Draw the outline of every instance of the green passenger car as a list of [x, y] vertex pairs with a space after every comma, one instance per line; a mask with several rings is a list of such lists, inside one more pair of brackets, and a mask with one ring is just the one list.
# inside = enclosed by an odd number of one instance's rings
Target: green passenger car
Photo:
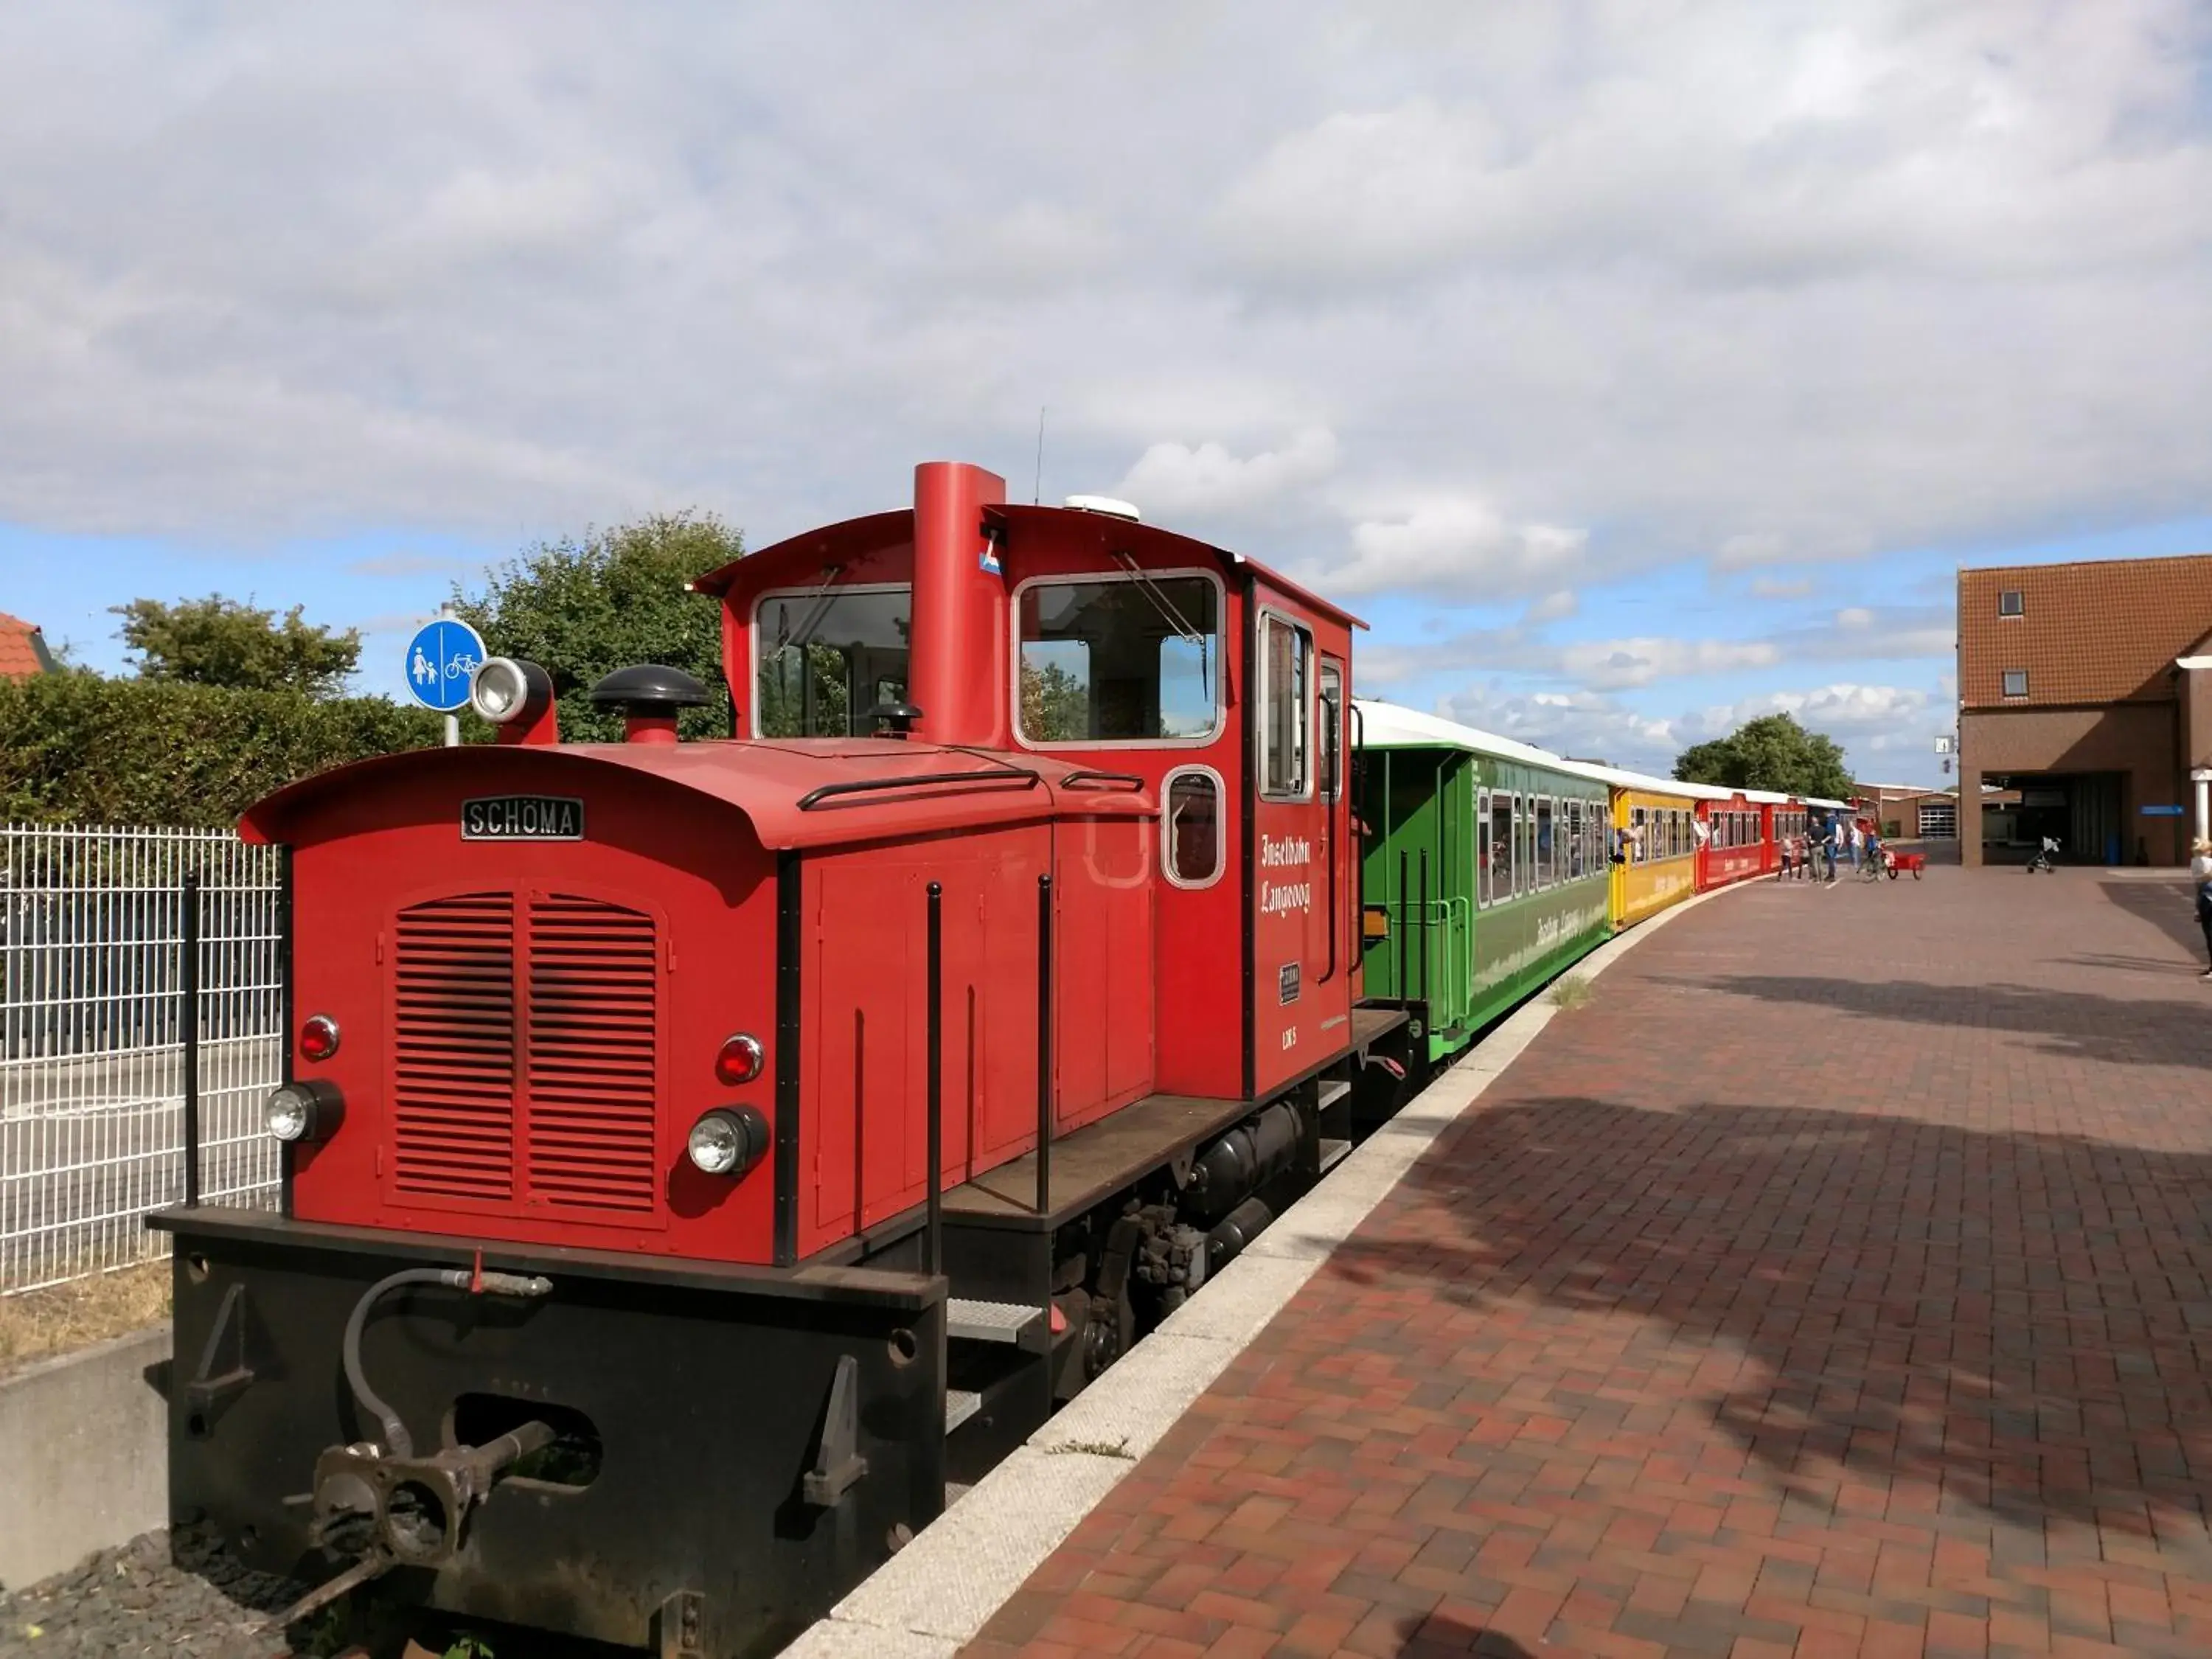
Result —
[[1363, 828], [1364, 994], [1425, 1006], [1425, 1058], [1436, 1064], [1464, 1048], [1481, 1030], [1612, 934], [1608, 908], [1608, 787], [1548, 752], [1384, 702], [1356, 702], [1354, 734], [1361, 758], [1357, 806]]

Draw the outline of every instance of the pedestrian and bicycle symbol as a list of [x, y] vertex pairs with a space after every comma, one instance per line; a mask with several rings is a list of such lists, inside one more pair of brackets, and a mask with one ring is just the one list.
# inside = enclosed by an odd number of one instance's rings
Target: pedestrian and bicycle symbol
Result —
[[410, 696], [422, 706], [443, 713], [456, 713], [468, 704], [473, 675], [486, 656], [482, 637], [468, 624], [453, 617], [441, 617], [424, 625], [409, 642], [404, 667]]

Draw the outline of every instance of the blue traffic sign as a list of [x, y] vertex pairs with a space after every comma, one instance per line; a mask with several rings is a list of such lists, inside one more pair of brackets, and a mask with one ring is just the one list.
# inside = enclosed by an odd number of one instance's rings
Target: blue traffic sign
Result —
[[441, 713], [456, 713], [468, 704], [473, 673], [485, 659], [485, 648], [480, 635], [469, 624], [452, 617], [441, 617], [424, 625], [407, 646], [404, 671], [410, 694], [418, 703]]

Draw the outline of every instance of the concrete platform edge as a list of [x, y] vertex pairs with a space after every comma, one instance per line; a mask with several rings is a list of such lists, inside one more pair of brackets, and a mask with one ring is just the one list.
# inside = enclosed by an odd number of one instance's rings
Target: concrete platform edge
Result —
[[[893, 1559], [782, 1652], [786, 1659], [951, 1659], [1285, 1305], [1337, 1246], [1344, 1242], [1449, 1124], [1468, 1109], [1562, 1010], [1542, 993], [1516, 1011], [1276, 1221], [1246, 1253]], [[1741, 883], [1685, 900], [1608, 941], [1566, 971], [1593, 981], [1644, 939], [1692, 908], [1754, 884]]]
[[172, 1352], [169, 1328], [159, 1325], [35, 1364], [0, 1382], [0, 1586], [19, 1589], [167, 1522], [167, 1405], [156, 1379]]

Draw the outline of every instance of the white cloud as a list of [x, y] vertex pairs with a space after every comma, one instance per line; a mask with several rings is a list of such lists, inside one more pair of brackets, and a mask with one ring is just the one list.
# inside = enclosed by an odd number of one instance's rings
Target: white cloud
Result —
[[1324, 427], [1302, 429], [1283, 447], [1238, 458], [1219, 442], [1206, 441], [1194, 447], [1179, 442], [1159, 442], [1149, 447], [1121, 481], [1117, 489], [1153, 518], [1244, 518], [1278, 505], [1285, 497], [1322, 482], [1336, 467], [1339, 457], [1335, 435]]
[[1763, 577], [1753, 580], [1749, 590], [1754, 598], [1771, 599], [1791, 599], [1807, 598], [1814, 592], [1815, 584], [1811, 578], [1780, 579]]
[[1352, 526], [1351, 556], [1312, 574], [1337, 592], [1354, 595], [1390, 591], [1425, 592], [1470, 602], [1557, 589], [1556, 585], [1580, 572], [1589, 540], [1583, 531], [1542, 525], [1509, 525], [1488, 502], [1469, 498], [1443, 498], [1413, 505], [1401, 517], [1363, 519]]
[[1572, 589], [1560, 589], [1546, 595], [1531, 603], [1523, 612], [1523, 624], [1547, 623], [1566, 619], [1575, 615], [1579, 608], [1578, 596]]
[[1598, 690], [1646, 686], [1660, 680], [1734, 672], [1770, 666], [1781, 659], [1776, 645], [1765, 641], [1686, 640], [1657, 636], [1571, 643], [1559, 653], [1561, 671]]
[[1835, 613], [1834, 621], [1837, 628], [1846, 630], [1863, 631], [1870, 627], [1875, 620], [1873, 611], [1863, 607], [1850, 607], [1839, 610]]
[[1141, 477], [1152, 520], [1217, 519], [1287, 566], [1332, 573], [1345, 592], [1529, 599], [1679, 562], [1759, 570], [1755, 595], [1803, 598], [1775, 565], [2139, 523], [2200, 510], [2212, 486], [2200, 404], [2212, 370], [2212, 14], [2197, 0], [1824, 5], [1797, 0], [1650, 8], [1467, 7], [1396, 0], [1323, 19], [1249, 0], [1194, 9], [943, 7], [537, 9], [528, 28], [483, 8], [213, 9], [176, 28], [102, 0], [0, 8], [0, 521], [244, 544], [277, 536], [418, 528], [514, 540], [661, 507], [719, 509], [756, 540], [899, 501], [915, 459], [969, 456], [1027, 484], [1047, 404], [1046, 495]]
[[1863, 766], [1875, 753], [1893, 756], [1892, 764], [1911, 769], [1910, 761], [1927, 761], [1933, 715], [1929, 693], [1912, 688], [1845, 684], [1763, 694], [1729, 703], [1685, 708], [1674, 714], [1651, 714], [1600, 691], [1528, 692], [1492, 679], [1468, 686], [1440, 701], [1437, 711], [1475, 726], [1563, 752], [1667, 775], [1681, 750], [1696, 743], [1726, 735], [1750, 720], [1774, 713], [1789, 713], [1809, 729], [1833, 737], [1845, 750], [1848, 762]]

